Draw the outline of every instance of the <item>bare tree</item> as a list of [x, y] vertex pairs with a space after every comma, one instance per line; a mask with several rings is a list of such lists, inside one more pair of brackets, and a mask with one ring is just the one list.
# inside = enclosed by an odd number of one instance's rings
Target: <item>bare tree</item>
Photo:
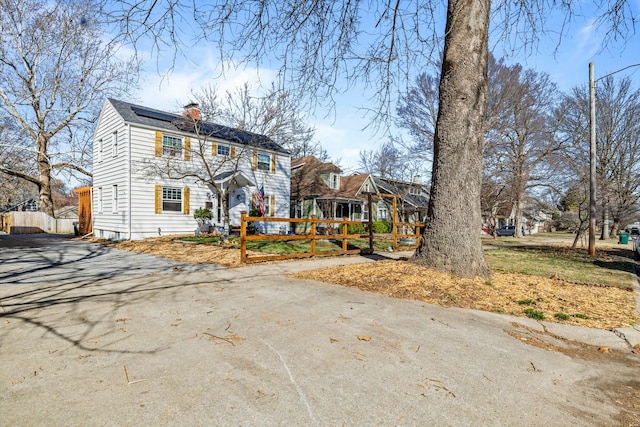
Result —
[[407, 171], [406, 165], [408, 164], [408, 156], [400, 151], [391, 140], [384, 143], [378, 150], [362, 150], [359, 154], [360, 159], [359, 164], [362, 169], [368, 173], [385, 178], [403, 179]]
[[[226, 234], [229, 230], [229, 211], [228, 196], [233, 191], [248, 184], [245, 180], [253, 178], [246, 176], [243, 171], [252, 170], [253, 154], [251, 147], [252, 140], [242, 144], [225, 145], [220, 142], [220, 135], [227, 135], [232, 129], [212, 123], [209, 115], [218, 111], [219, 105], [214, 102], [215, 98], [208, 98], [212, 103], [203, 104], [198, 115], [186, 115], [172, 122], [177, 128], [194, 133], [195, 138], [189, 138], [189, 146], [184, 148], [184, 157], [188, 162], [176, 156], [164, 156], [144, 161], [135, 167], [142, 173], [150, 177], [158, 177], [176, 180], [190, 179], [205, 186], [216, 196], [222, 209]], [[266, 140], [264, 136], [246, 132], [245, 136], [249, 137], [256, 143]], [[218, 145], [224, 145], [224, 150], [219, 150]]]
[[[607, 239], [620, 228], [622, 222], [628, 220], [635, 214], [640, 196], [640, 166], [636, 160], [640, 149], [640, 89], [634, 89], [629, 78], [617, 80], [610, 76], [598, 82], [596, 89], [597, 108], [596, 123], [597, 148], [596, 153], [598, 192], [598, 202], [602, 219], [602, 228], [601, 239]], [[589, 163], [588, 145], [584, 142], [588, 140], [588, 129], [589, 101], [587, 87], [576, 87], [563, 99], [564, 113], [562, 130], [572, 142], [571, 156], [573, 161], [584, 167]]]
[[524, 200], [528, 192], [537, 186], [550, 185], [555, 176], [553, 157], [559, 155], [567, 144], [567, 140], [556, 133], [558, 126], [556, 106], [558, 102], [557, 88], [548, 75], [524, 68], [519, 65], [507, 66], [501, 60], [490, 65], [490, 85], [488, 121], [490, 125], [486, 132], [485, 163], [486, 174], [500, 178], [508, 186], [515, 213], [516, 237], [522, 237]]
[[[307, 117], [303, 114], [300, 99], [293, 96], [286, 90], [277, 89], [273, 83], [263, 96], [255, 96], [250, 85], [247, 83], [233, 91], [227, 91], [220, 99], [218, 122], [240, 129], [267, 136], [291, 153], [293, 159], [311, 155], [322, 157], [323, 148], [318, 141], [314, 141], [315, 129], [307, 124]], [[195, 94], [196, 100], [205, 102], [207, 105], [211, 105], [211, 100], [219, 98], [214, 87], [208, 87], [201, 95]]]
[[0, 0], [0, 86], [0, 110], [12, 123], [11, 131], [24, 138], [23, 143], [13, 144], [4, 156], [17, 156], [26, 161], [22, 164], [0, 162], [0, 172], [28, 181], [38, 187], [41, 210], [53, 216], [52, 175], [55, 170], [70, 170], [89, 175], [91, 138], [88, 129], [94, 121], [105, 96], [116, 95], [130, 88], [137, 74], [136, 62], [118, 59], [118, 44], [104, 42], [103, 27], [98, 23], [99, 10], [89, 1], [71, 1], [49, 2], [38, 0]]
[[411, 149], [415, 156], [419, 156], [426, 160], [431, 161], [433, 157], [433, 142], [438, 112], [438, 79], [434, 76], [423, 72], [417, 76], [412, 86], [410, 86], [406, 92], [401, 93], [396, 107], [396, 111], [398, 118], [396, 122], [397, 125], [408, 130], [411, 136], [413, 141]]
[[[541, 0], [514, 3], [508, 0], [450, 0], [446, 2], [446, 25], [442, 52], [436, 17], [442, 16], [442, 3], [417, 0], [376, 3], [352, 1], [341, 2], [309, 0], [288, 1], [262, 0], [250, 2], [242, 0], [221, 0], [202, 4], [172, 0], [162, 2], [143, 0], [139, 2], [120, 2], [110, 9], [109, 19], [117, 24], [125, 37], [134, 42], [141, 37], [150, 36], [159, 45], [179, 43], [179, 20], [194, 20], [202, 37], [217, 41], [221, 57], [225, 59], [234, 53], [246, 61], [259, 64], [274, 60], [281, 64], [281, 80], [294, 86], [315, 103], [317, 99], [331, 101], [338, 88], [338, 79], [346, 76], [348, 84], [363, 83], [375, 88], [375, 111], [383, 115], [387, 113], [397, 84], [409, 81], [411, 70], [434, 62], [433, 57], [443, 58], [439, 87], [439, 105], [434, 140], [431, 199], [425, 235], [414, 259], [435, 268], [467, 276], [486, 276], [489, 272], [482, 250], [479, 231], [481, 225], [480, 200], [484, 116], [486, 108], [487, 79], [486, 75], [490, 13], [499, 29], [497, 35], [516, 49], [533, 47], [549, 15], [560, 9], [566, 24], [571, 18], [577, 1], [550, 2]], [[634, 22], [635, 12], [630, 0], [593, 1], [603, 22], [607, 36], [629, 36], [627, 22]]]

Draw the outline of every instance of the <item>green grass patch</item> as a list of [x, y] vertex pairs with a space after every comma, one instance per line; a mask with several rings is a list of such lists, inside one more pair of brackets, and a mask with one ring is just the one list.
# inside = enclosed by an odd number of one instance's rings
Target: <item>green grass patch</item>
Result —
[[187, 242], [197, 243], [204, 244], [218, 244], [222, 242], [223, 238], [219, 236], [211, 236], [201, 237], [191, 236], [187, 236], [179, 239], [179, 240]]
[[523, 300], [519, 300], [516, 302], [520, 305], [533, 305], [536, 303], [533, 300], [529, 299], [525, 299]]
[[587, 250], [565, 248], [550, 246], [534, 246], [530, 247], [501, 247], [484, 251], [489, 266], [494, 272], [517, 273], [545, 277], [557, 276], [561, 279], [578, 283], [607, 285], [630, 289], [632, 277], [634, 273], [634, 262], [620, 253], [600, 253], [594, 258], [588, 255]]
[[528, 308], [524, 310], [524, 313], [530, 318], [538, 320], [544, 320], [545, 316], [543, 312], [532, 308]]
[[577, 314], [573, 314], [573, 318], [574, 317], [582, 319], [587, 320], [590, 318], [587, 315], [579, 313], [575, 313]]
[[554, 316], [556, 318], [564, 321], [569, 320], [571, 316], [565, 313], [555, 313]]

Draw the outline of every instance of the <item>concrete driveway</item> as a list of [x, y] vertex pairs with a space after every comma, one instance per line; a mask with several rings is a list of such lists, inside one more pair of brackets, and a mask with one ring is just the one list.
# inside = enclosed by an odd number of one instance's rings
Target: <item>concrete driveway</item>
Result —
[[[297, 425], [301, 426], [460, 425], [563, 425], [638, 425], [640, 389], [640, 359], [612, 332], [539, 323], [531, 320], [394, 299], [353, 289], [285, 277], [285, 273], [340, 262], [375, 262], [357, 256], [226, 269], [181, 264], [72, 240], [47, 237], [29, 238], [19, 241], [0, 235], [0, 412], [3, 425], [197, 425], [230, 426]], [[579, 341], [600, 345], [600, 351]]]

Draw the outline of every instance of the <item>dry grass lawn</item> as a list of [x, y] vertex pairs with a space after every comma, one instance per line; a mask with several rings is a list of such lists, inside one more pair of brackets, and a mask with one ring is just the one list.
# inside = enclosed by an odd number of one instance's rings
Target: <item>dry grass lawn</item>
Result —
[[[388, 260], [379, 262], [340, 266], [298, 273], [291, 276], [303, 279], [309, 279], [381, 293], [392, 297], [424, 301], [428, 303], [509, 314], [524, 317], [527, 309], [541, 312], [547, 321], [605, 329], [630, 326], [638, 322], [639, 317], [633, 292], [615, 287], [610, 287], [575, 284], [552, 278], [545, 278], [520, 274], [494, 273], [490, 280], [480, 279], [464, 279], [431, 270], [409, 262]], [[151, 254], [182, 262], [213, 263], [230, 267], [240, 267], [239, 250], [230, 246], [183, 243], [175, 240], [176, 236], [134, 241], [126, 241], [106, 244], [120, 249]]]

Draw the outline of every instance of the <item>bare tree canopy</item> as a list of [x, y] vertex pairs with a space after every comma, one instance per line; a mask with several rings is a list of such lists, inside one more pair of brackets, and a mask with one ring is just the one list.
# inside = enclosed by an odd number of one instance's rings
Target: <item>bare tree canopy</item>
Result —
[[[126, 39], [135, 43], [142, 38], [150, 38], [158, 49], [180, 44], [179, 22], [195, 22], [198, 32], [196, 36], [216, 42], [222, 59], [238, 59], [255, 64], [278, 64], [282, 81], [295, 88], [314, 105], [331, 100], [334, 94], [357, 83], [371, 86], [375, 93], [371, 108], [382, 115], [387, 115], [396, 88], [410, 81], [412, 70], [430, 65], [442, 58], [439, 92], [438, 114], [435, 127], [431, 198], [424, 238], [414, 259], [435, 268], [467, 276], [488, 275], [479, 235], [481, 226], [480, 205], [484, 119], [487, 89], [487, 62], [490, 22], [500, 38], [514, 49], [535, 47], [536, 38], [544, 32], [548, 16], [562, 11], [560, 35], [583, 2], [535, 0], [515, 2], [508, 0], [456, 0], [427, 2], [418, 0], [382, 2], [295, 0], [222, 0], [203, 4], [173, 0], [143, 0], [135, 2], [124, 1], [109, 5], [110, 18]], [[634, 12], [631, 0], [593, 1], [599, 21], [609, 38], [627, 37], [633, 32]]]
[[215, 87], [210, 86], [199, 92], [193, 94], [193, 98], [199, 105], [204, 115], [211, 121], [228, 126], [266, 136], [270, 138], [290, 152], [293, 158], [298, 158], [311, 155], [322, 158], [327, 156], [319, 141], [314, 141], [315, 131], [313, 127], [306, 124], [306, 118], [299, 100], [286, 91], [277, 89], [274, 84], [262, 95], [253, 95], [250, 84], [246, 83], [233, 91], [227, 91], [221, 96]]
[[[630, 220], [636, 212], [640, 194], [640, 165], [637, 160], [640, 152], [640, 89], [634, 88], [630, 78], [615, 79], [612, 75], [597, 82], [596, 94], [598, 113], [596, 117], [596, 157], [598, 189], [598, 205], [603, 224], [601, 238], [608, 238], [610, 232], [615, 233], [625, 222]], [[567, 162], [575, 171], [576, 175], [586, 176], [589, 155], [588, 148], [584, 141], [588, 140], [588, 129], [584, 124], [588, 122], [589, 110], [589, 101], [588, 88], [584, 86], [575, 88], [562, 100], [565, 111], [562, 123], [562, 131], [572, 144], [569, 158]]]
[[[5, 152], [0, 160], [0, 172], [29, 181], [38, 187], [40, 196], [40, 209], [53, 216], [54, 210], [51, 188], [53, 169], [72, 170], [90, 176], [92, 124], [106, 95], [117, 95], [130, 88], [138, 73], [135, 62], [118, 59], [118, 44], [104, 42], [103, 28], [95, 18], [99, 11], [90, 1], [83, 2], [71, 1], [52, 2], [27, 0], [0, 0], [0, 101], [0, 111], [8, 120], [4, 133], [9, 134], [11, 143], [4, 145]], [[25, 160], [19, 164], [10, 160], [13, 156]]]

